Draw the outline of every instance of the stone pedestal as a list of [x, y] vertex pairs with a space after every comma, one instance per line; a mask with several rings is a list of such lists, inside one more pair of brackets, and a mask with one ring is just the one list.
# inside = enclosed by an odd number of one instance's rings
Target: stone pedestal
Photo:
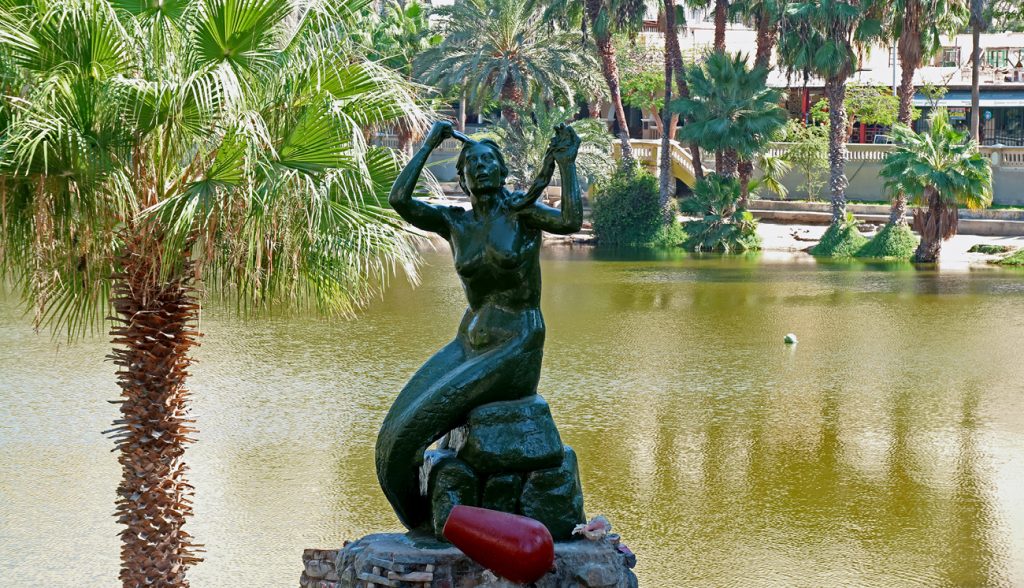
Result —
[[[369, 588], [373, 587], [418, 588], [469, 588], [473, 587], [512, 588], [519, 586], [496, 576], [473, 561], [453, 546], [428, 538], [414, 540], [404, 534], [374, 534], [362, 538], [337, 551], [307, 550], [304, 555], [305, 569], [300, 582], [301, 588]], [[635, 562], [635, 557], [620, 545], [616, 536], [594, 541], [582, 539], [555, 543], [555, 568], [532, 585], [538, 588], [637, 588], [637, 578], [630, 569]]]

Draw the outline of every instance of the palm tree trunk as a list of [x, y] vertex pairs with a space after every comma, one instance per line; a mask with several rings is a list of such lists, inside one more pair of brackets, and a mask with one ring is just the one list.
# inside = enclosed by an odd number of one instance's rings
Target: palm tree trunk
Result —
[[192, 285], [190, 264], [186, 263], [174, 278], [163, 278], [160, 263], [162, 243], [153, 231], [145, 229], [126, 236], [119, 272], [114, 278], [112, 302], [116, 315], [111, 333], [114, 348], [110, 357], [118, 367], [117, 380], [121, 389], [120, 414], [113, 432], [123, 473], [116, 506], [119, 524], [123, 524], [120, 577], [124, 588], [143, 586], [187, 588], [186, 570], [200, 560], [195, 554], [198, 547], [183, 526], [192, 513], [192, 488], [186, 480], [187, 467], [183, 459], [186, 445], [192, 442], [193, 421], [188, 414], [188, 391], [185, 384], [191, 359], [189, 355], [198, 334], [194, 329], [198, 308]]
[[715, 28], [714, 35], [714, 50], [717, 52], [725, 52], [725, 37], [729, 3], [728, 0], [715, 0], [714, 19]]
[[[689, 93], [688, 86], [686, 82], [685, 75], [678, 38], [678, 28], [674, 27], [670, 29], [666, 28], [666, 46], [670, 54], [676, 82], [677, 94], [680, 97], [688, 97]], [[703, 179], [704, 176], [701, 155], [699, 147], [696, 143], [690, 142], [689, 147], [693, 168], [695, 173], [695, 177], [698, 181]], [[687, 123], [684, 119], [683, 124]]]
[[502, 102], [501, 107], [502, 117], [506, 119], [512, 126], [518, 128], [520, 124], [518, 111], [515, 108], [523, 106], [523, 91], [509, 78], [505, 82], [502, 88], [500, 96]]
[[738, 171], [741, 193], [739, 203], [739, 208], [743, 210], [748, 209], [749, 203], [749, 184], [753, 174], [753, 163], [749, 161], [741, 161], [738, 165]]
[[[660, 205], [666, 224], [671, 222], [671, 209], [669, 205], [674, 192], [674, 183], [671, 173], [671, 137], [667, 130], [671, 123], [671, 118], [669, 106], [672, 99], [672, 80], [674, 68], [670, 44], [666, 41], [664, 52], [664, 73], [665, 77], [664, 98], [664, 105], [662, 109], [662, 133], [659, 168], [660, 188]], [[666, 37], [675, 35], [675, 7], [674, 0], [664, 0], [664, 11], [666, 31]]]
[[736, 178], [739, 163], [738, 153], [732, 149], [727, 149], [716, 153], [716, 173], [728, 178]]
[[467, 98], [464, 92], [460, 97], [459, 106], [459, 112], [457, 120], [457, 130], [464, 133], [465, 131], [467, 115]]
[[396, 131], [399, 151], [404, 155], [406, 159], [411, 158], [413, 154], [413, 138], [414, 134], [408, 123], [405, 119], [401, 119], [397, 122]]
[[927, 186], [925, 190], [925, 199], [928, 206], [927, 210], [916, 210], [914, 216], [914, 229], [921, 235], [921, 240], [914, 254], [913, 261], [923, 263], [934, 263], [938, 261], [940, 255], [942, 241], [956, 234], [958, 219], [958, 209], [954, 206], [948, 206], [943, 203], [937, 189], [933, 186]]
[[[636, 163], [632, 152], [627, 121], [621, 97], [616, 54], [610, 35], [605, 34], [600, 36], [594, 31], [595, 40], [602, 65], [602, 71], [609, 89], [610, 96], [618, 128], [618, 134], [621, 145], [621, 168], [629, 173], [635, 168]], [[589, 5], [595, 0], [587, 0]]]
[[[905, 5], [901, 34], [897, 44], [901, 63], [901, 82], [899, 90], [899, 106], [897, 119], [899, 123], [910, 126], [912, 118], [912, 102], [915, 91], [913, 80], [916, 69], [920, 66], [921, 54], [921, 47], [920, 16], [923, 8], [919, 1], [913, 0]], [[889, 224], [906, 224], [907, 199], [906, 194], [898, 190], [894, 197], [889, 220]]]
[[764, 14], [757, 20], [757, 28], [755, 62], [755, 66], [769, 68], [772, 54], [777, 39], [779, 27], [778, 20], [771, 18], [768, 14]]
[[980, 65], [982, 50], [980, 44], [980, 34], [982, 27], [982, 20], [983, 0], [971, 0], [972, 51], [971, 119], [970, 137], [976, 141], [981, 142], [980, 131]]
[[845, 166], [847, 158], [846, 138], [845, 81], [845, 77], [832, 77], [827, 80], [824, 88], [829, 107], [829, 145], [830, 187], [832, 206], [832, 225], [844, 222], [846, 215], [846, 189], [848, 185], [848, 180], [845, 174]]

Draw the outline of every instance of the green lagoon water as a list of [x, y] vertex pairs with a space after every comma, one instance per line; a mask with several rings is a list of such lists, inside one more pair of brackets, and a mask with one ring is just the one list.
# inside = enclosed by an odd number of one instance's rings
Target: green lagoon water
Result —
[[[588, 514], [606, 514], [638, 557], [641, 586], [1024, 586], [1024, 272], [983, 269], [942, 274], [905, 268], [817, 264], [807, 257], [715, 258], [628, 255], [553, 248], [545, 251], [543, 308], [549, 329], [541, 391], [549, 400], [564, 439], [579, 453]], [[205, 309], [192, 387], [200, 440], [187, 453], [197, 494], [191, 530], [207, 547], [206, 560], [190, 574], [196, 588], [297, 586], [303, 547], [333, 548], [368, 532], [398, 530], [398, 524], [378, 488], [373, 469], [373, 440], [389, 403], [421, 362], [453, 336], [465, 303], [447, 255], [430, 254], [420, 288], [397, 283], [356, 322], [290, 316], [248, 322], [217, 306]], [[99, 434], [115, 418], [113, 373], [104, 336], [68, 346], [34, 333], [10, 294], [0, 301], [0, 586], [116, 586], [119, 530], [110, 516], [119, 470], [109, 441]], [[781, 343], [787, 331], [800, 337], [796, 348]]]

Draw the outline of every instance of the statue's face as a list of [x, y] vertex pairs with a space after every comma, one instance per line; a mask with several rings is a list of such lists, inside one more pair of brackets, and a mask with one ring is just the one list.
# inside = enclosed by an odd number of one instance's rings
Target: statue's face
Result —
[[463, 171], [466, 184], [469, 190], [475, 194], [493, 192], [502, 186], [501, 165], [492, 147], [482, 144], [477, 144], [470, 147], [466, 153]]

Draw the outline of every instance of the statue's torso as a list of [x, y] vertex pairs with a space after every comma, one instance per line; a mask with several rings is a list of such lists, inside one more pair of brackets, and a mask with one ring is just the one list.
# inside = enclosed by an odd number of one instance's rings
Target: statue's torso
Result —
[[450, 225], [450, 243], [456, 268], [469, 301], [469, 308], [459, 334], [466, 336], [473, 347], [479, 348], [503, 341], [516, 334], [525, 313], [539, 313], [540, 293], [541, 284], [539, 254], [541, 243], [541, 232], [531, 227], [515, 212], [505, 212], [484, 218], [477, 216], [473, 211], [452, 208], [449, 213]]

